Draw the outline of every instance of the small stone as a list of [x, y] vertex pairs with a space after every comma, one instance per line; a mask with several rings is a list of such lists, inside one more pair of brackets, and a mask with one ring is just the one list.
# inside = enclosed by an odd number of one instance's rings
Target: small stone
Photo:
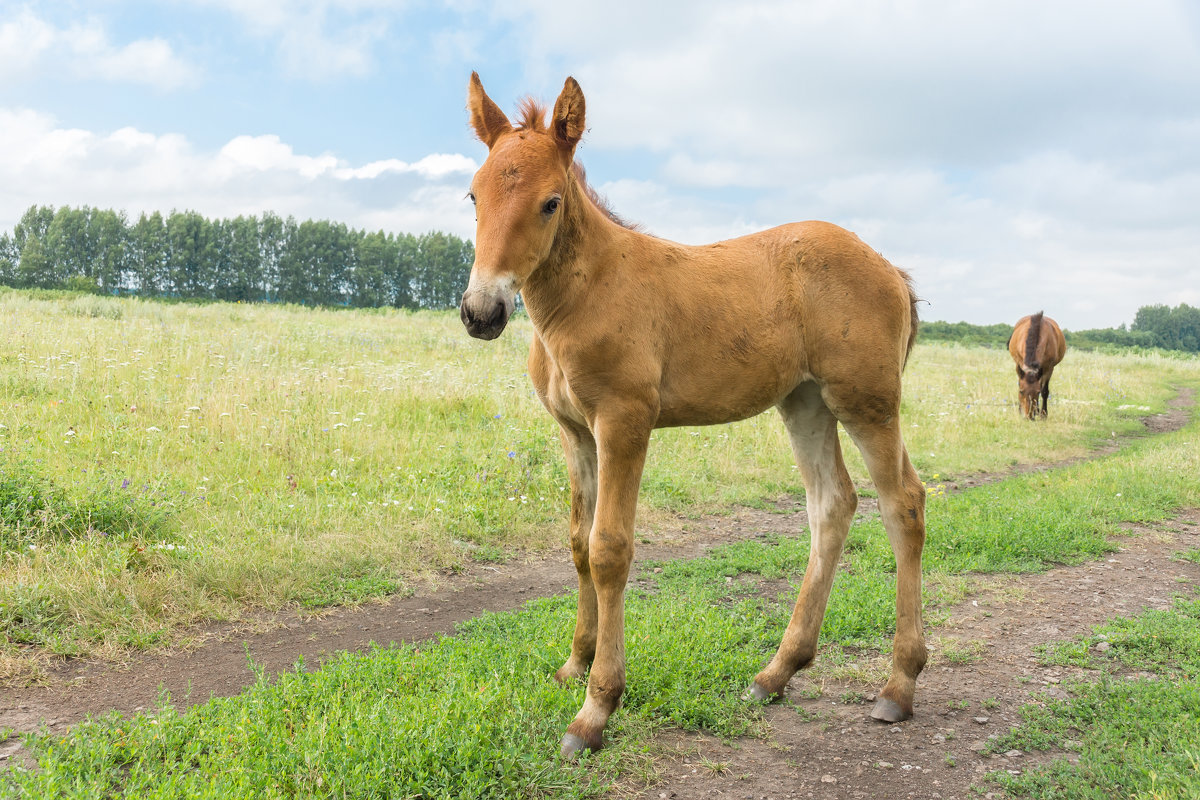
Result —
[[983, 740], [980, 740], [973, 743], [969, 746], [969, 749], [975, 752], [982, 752], [987, 746], [987, 742]]
[[1098, 652], [1105, 652], [1111, 648], [1111, 643], [1106, 641], [1102, 641], [1095, 644], [1094, 649]]
[[885, 761], [880, 761], [875, 765], [881, 769], [890, 769], [894, 767], [893, 763]]
[[984, 716], [977, 716], [972, 718], [975, 722], [981, 725], [989, 723], [990, 717]]
[[1017, 758], [1023, 755], [1022, 751], [1016, 750], [1012, 750], [1006, 751], [1004, 755], [1008, 758]]
[[1052, 685], [1043, 691], [1046, 696], [1059, 701], [1065, 701], [1069, 699], [1068, 693], [1062, 689]]
[[821, 783], [835, 784], [837, 783], [837, 779], [834, 775], [826, 774], [821, 776]]
[[663, 572], [663, 568], [659, 567], [655, 567], [653, 571], [655, 574], [659, 574]]

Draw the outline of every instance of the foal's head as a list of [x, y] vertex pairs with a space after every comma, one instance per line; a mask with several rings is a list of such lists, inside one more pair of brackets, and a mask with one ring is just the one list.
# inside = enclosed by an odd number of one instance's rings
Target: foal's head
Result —
[[527, 102], [522, 123], [514, 127], [497, 105], [486, 95], [476, 72], [469, 83], [468, 110], [475, 133], [489, 148], [488, 157], [473, 178], [470, 195], [476, 207], [477, 227], [474, 266], [460, 305], [460, 316], [470, 335], [484, 339], [495, 339], [503, 330], [514, 307], [515, 296], [524, 282], [548, 257], [560, 223], [575, 148], [584, 131], [584, 97], [576, 80], [568, 78], [555, 104], [548, 128], [540, 108]]

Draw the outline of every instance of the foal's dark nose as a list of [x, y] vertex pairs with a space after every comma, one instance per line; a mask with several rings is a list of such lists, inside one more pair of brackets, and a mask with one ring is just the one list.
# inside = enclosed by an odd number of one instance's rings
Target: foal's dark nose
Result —
[[460, 318], [469, 334], [473, 337], [488, 340], [497, 338], [503, 331], [506, 325], [509, 313], [508, 308], [502, 299], [496, 298], [486, 301], [483, 309], [477, 308], [465, 292], [460, 304]]

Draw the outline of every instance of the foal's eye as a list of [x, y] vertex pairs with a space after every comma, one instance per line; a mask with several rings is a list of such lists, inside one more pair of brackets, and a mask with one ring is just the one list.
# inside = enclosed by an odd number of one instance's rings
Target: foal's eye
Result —
[[467, 193], [467, 197], [474, 205], [476, 202], [476, 198], [473, 192], [469, 192]]
[[543, 213], [548, 216], [553, 215], [558, 209], [561, 202], [560, 198], [552, 197], [543, 205]]

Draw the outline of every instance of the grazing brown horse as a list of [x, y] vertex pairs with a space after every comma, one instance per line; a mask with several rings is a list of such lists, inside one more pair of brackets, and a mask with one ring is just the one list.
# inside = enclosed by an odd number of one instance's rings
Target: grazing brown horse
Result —
[[[1047, 416], [1050, 380], [1055, 366], [1063, 359], [1067, 348], [1064, 335], [1056, 322], [1039, 311], [1035, 314], [1021, 318], [1016, 324], [1008, 344], [1009, 351], [1016, 364], [1020, 405], [1022, 414], [1031, 420]], [[1038, 399], [1039, 393], [1041, 398], [1040, 409]]]
[[921, 556], [924, 540], [925, 489], [909, 460], [900, 432], [901, 375], [917, 330], [916, 300], [908, 276], [848, 231], [828, 223], [802, 222], [707, 246], [685, 246], [640, 233], [606, 212], [573, 160], [585, 128], [585, 98], [576, 80], [568, 77], [547, 122], [545, 109], [527, 100], [514, 127], [472, 73], [467, 101], [471, 125], [490, 152], [470, 185], [477, 216], [475, 261], [459, 312], [469, 335], [490, 340], [502, 334], [520, 291], [534, 329], [528, 368], [538, 396], [560, 426], [571, 488], [570, 542], [579, 585], [577, 619], [569, 657], [555, 675], [561, 683], [588, 677], [586, 700], [562, 739], [562, 755], [601, 748], [603, 730], [625, 691], [624, 591], [632, 562], [635, 510], [650, 434], [658, 427], [727, 423], [778, 407], [804, 482], [811, 530], [811, 554], [795, 609], [776, 654], [749, 686], [750, 697], [777, 699], [794, 673], [812, 661], [834, 574], [858, 500], [843, 462], [837, 427], [839, 421], [864, 455], [897, 564], [897, 614], [892, 673], [870, 713], [878, 720], [894, 723], [911, 717], [916, 679], [926, 660], [921, 603]]

